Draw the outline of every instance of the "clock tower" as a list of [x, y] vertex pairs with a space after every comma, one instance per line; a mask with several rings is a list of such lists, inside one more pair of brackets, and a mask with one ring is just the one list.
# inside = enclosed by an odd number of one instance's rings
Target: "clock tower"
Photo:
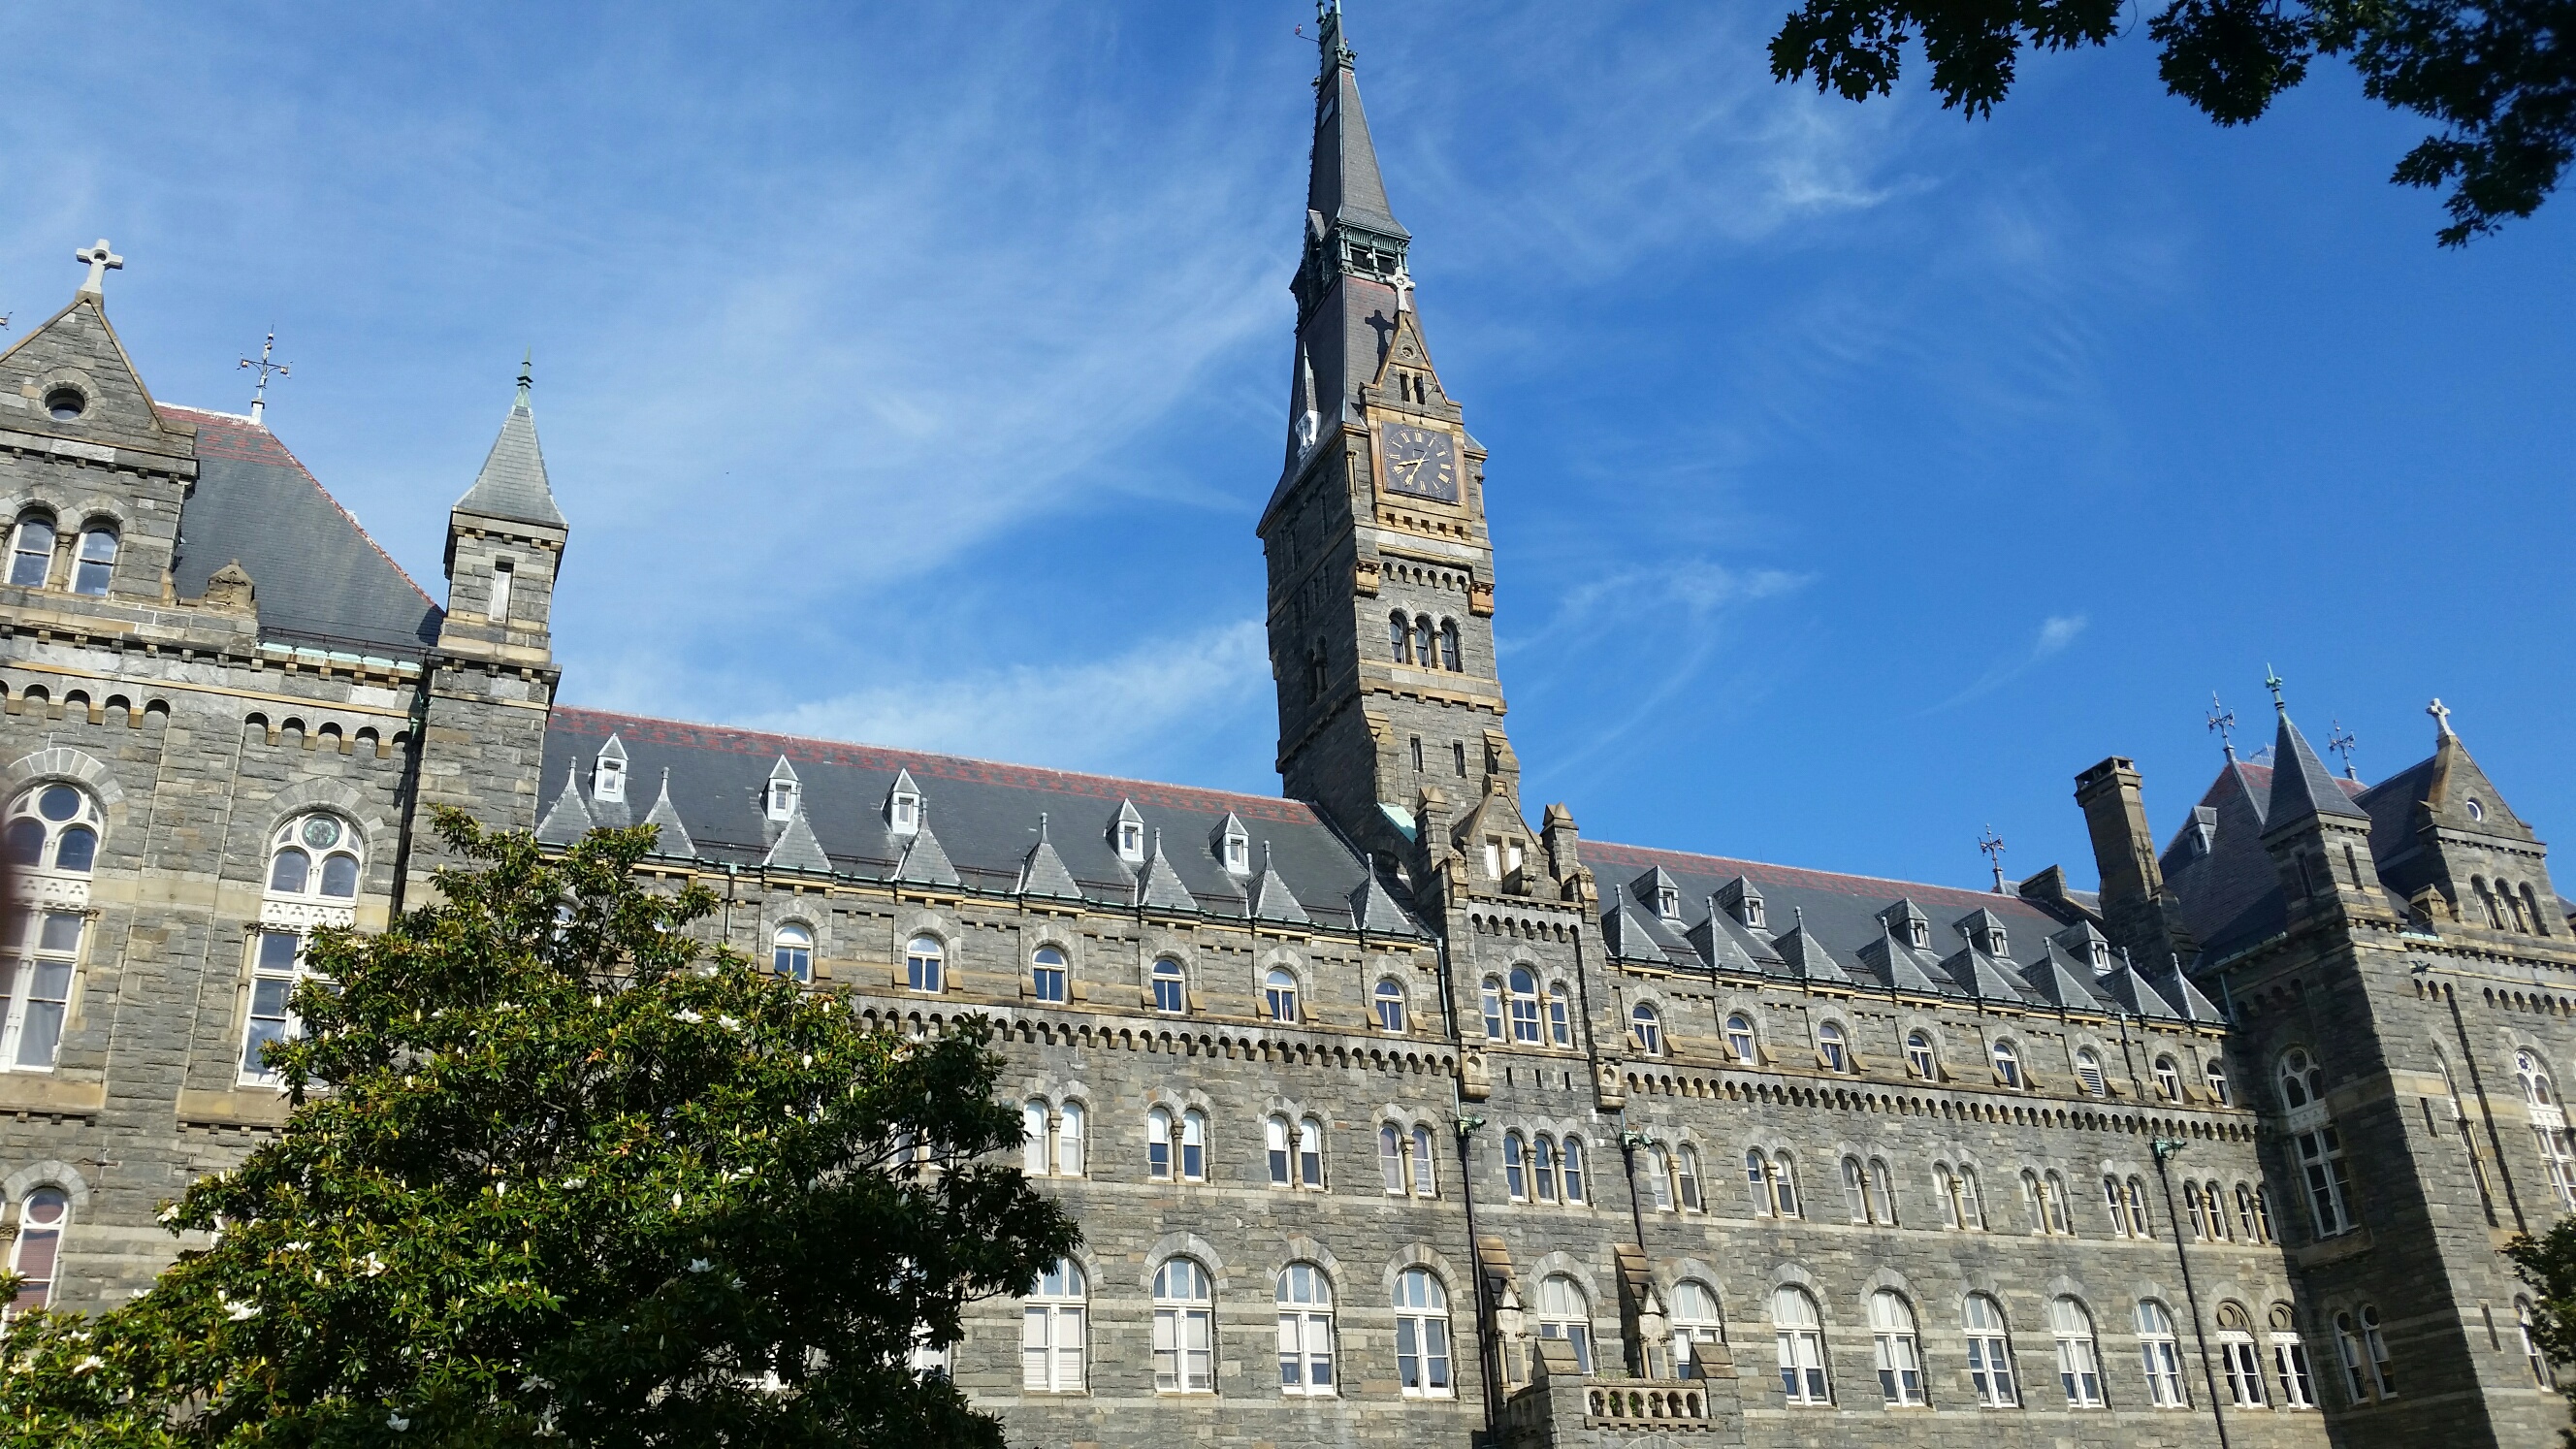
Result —
[[1485, 455], [1438, 376], [1414, 301], [1407, 261], [1411, 237], [1390, 211], [1336, 2], [1320, 12], [1321, 63], [1302, 255], [1292, 288], [1298, 305], [1289, 432], [1282, 475], [1259, 524], [1268, 564], [1268, 634], [1280, 705], [1279, 768], [1286, 794], [1317, 804], [1364, 849], [1408, 864], [1418, 881], [1454, 852], [1474, 861], [1493, 854], [1496, 890], [1516, 871], [1529, 833], [1518, 808], [1518, 765], [1507, 738], [1491, 628], [1496, 586], [1483, 496]]

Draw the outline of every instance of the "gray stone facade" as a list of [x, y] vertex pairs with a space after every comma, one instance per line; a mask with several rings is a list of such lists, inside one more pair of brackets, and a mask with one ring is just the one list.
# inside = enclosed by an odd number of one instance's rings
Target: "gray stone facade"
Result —
[[[1491, 640], [1497, 593], [1479, 446], [1434, 368], [1336, 15], [1327, 17], [1285, 466], [1263, 518], [1285, 798], [1245, 796], [559, 707], [547, 619], [570, 530], [548, 491], [525, 381], [450, 525], [444, 607], [416, 590], [261, 425], [153, 402], [90, 291], [0, 356], [0, 485], [11, 525], [0, 615], [8, 848], [20, 853], [0, 1086], [0, 1202], [17, 1254], [58, 1246], [52, 1301], [95, 1310], [140, 1288], [175, 1250], [154, 1214], [194, 1176], [236, 1160], [283, 1119], [253, 1052], [300, 934], [327, 922], [381, 927], [430, 868], [425, 809], [447, 803], [561, 845], [594, 825], [661, 824], [660, 878], [709, 883], [727, 902], [707, 933], [907, 1031], [989, 1014], [1040, 1139], [1026, 1160], [1085, 1230], [1064, 1292], [974, 1305], [946, 1368], [1024, 1444], [1816, 1444], [2353, 1446], [2551, 1442], [2567, 1411], [2525, 1354], [2501, 1243], [2576, 1204], [2576, 1168], [2552, 1084], [2576, 1064], [2576, 939], [2538, 843], [2439, 716], [2433, 755], [2373, 787], [2328, 776], [2283, 710], [2269, 762], [2231, 760], [2161, 851], [2135, 770], [2112, 757], [2076, 779], [2103, 888], [2075, 891], [2055, 868], [1993, 894], [1585, 841], [1561, 804], [1528, 822]], [[57, 1200], [68, 1216], [58, 1241], [30, 1209]]]

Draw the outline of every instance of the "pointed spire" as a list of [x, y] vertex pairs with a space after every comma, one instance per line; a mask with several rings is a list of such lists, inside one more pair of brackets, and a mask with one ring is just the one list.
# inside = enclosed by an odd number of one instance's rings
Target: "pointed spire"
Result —
[[1310, 925], [1310, 920], [1297, 898], [1273, 867], [1271, 843], [1263, 841], [1261, 874], [1249, 900], [1249, 913], [1254, 919]]
[[764, 869], [794, 870], [825, 874], [832, 873], [832, 865], [800, 803], [794, 810], [763, 862]]
[[569, 845], [577, 842], [592, 829], [594, 823], [579, 787], [579, 764], [577, 760], [569, 763], [565, 787], [536, 829], [536, 838], [540, 843], [555, 845]]
[[[2266, 833], [2321, 814], [2367, 821], [2367, 814], [2350, 799], [2289, 717], [2284, 704], [2279, 706], [2270, 797], [2265, 813]], [[2270, 680], [2278, 702], [2278, 676]]]
[[1041, 811], [1037, 830], [1037, 841], [1025, 858], [1016, 894], [1070, 900], [1081, 900], [1083, 893], [1049, 838], [1048, 813]]
[[1417, 935], [1411, 922], [1381, 881], [1375, 867], [1371, 866], [1361, 886], [1351, 894], [1351, 909], [1354, 925], [1363, 934], [1388, 935]]
[[930, 826], [926, 800], [917, 803], [915, 819], [916, 826], [898, 864], [893, 878], [900, 883], [956, 888], [962, 886], [962, 881]]
[[659, 794], [643, 823], [660, 829], [653, 853], [664, 857], [693, 858], [696, 854], [693, 840], [670, 798], [669, 785], [670, 771], [666, 766], [662, 772]]
[[1194, 912], [1200, 908], [1196, 897], [1180, 879], [1177, 870], [1172, 866], [1163, 849], [1162, 831], [1159, 827], [1153, 830], [1151, 852], [1137, 879], [1135, 903], [1140, 907], [1175, 912]]
[[530, 405], [532, 351], [519, 374], [514, 402], [472, 488], [456, 503], [453, 511], [560, 528], [567, 526], [551, 491]]
[[1309, 209], [1331, 226], [1354, 225], [1402, 239], [1409, 237], [1391, 213], [1355, 76], [1355, 56], [1345, 42], [1338, 0], [1319, 5], [1320, 72], [1316, 85], [1318, 96], [1316, 135], [1310, 165]]

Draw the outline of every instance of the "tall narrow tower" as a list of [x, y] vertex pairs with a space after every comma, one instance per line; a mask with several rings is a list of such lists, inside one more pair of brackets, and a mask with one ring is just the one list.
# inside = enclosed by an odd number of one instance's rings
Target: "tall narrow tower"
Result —
[[1413, 301], [1406, 232], [1389, 207], [1336, 2], [1320, 14], [1321, 61], [1303, 254], [1293, 283], [1297, 320], [1289, 435], [1282, 476], [1258, 527], [1268, 557], [1270, 646], [1280, 706], [1279, 767], [1287, 795], [1316, 802], [1365, 848], [1416, 861], [1439, 852], [1428, 834], [1499, 806], [1518, 824], [1517, 763], [1505, 736], [1491, 625], [1495, 586], [1483, 495], [1485, 455], [1437, 375]]

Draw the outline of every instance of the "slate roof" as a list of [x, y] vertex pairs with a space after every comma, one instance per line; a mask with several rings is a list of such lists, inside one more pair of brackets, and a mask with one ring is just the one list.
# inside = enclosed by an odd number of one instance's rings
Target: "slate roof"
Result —
[[261, 637], [322, 649], [416, 660], [437, 637], [443, 612], [269, 430], [243, 417], [164, 404], [158, 409], [169, 421], [196, 426], [199, 475], [182, 512], [173, 568], [175, 590], [183, 598], [201, 597], [211, 574], [237, 559], [254, 581]]
[[552, 494], [531, 412], [529, 378], [522, 372], [515, 400], [473, 485], [454, 506], [455, 511], [563, 529], [566, 525]]
[[2274, 750], [2275, 766], [2271, 794], [2265, 813], [2267, 830], [2319, 815], [2366, 819], [2367, 813], [2353, 803], [2342, 782], [2327, 769], [2284, 709], [2280, 714]]
[[[837, 875], [1063, 898], [1073, 891], [1094, 908], [1133, 909], [1140, 903], [1241, 921], [1257, 909], [1261, 919], [1348, 932], [1358, 914], [1371, 935], [1424, 936], [1392, 883], [1372, 871], [1314, 811], [1301, 802], [1004, 764], [930, 752], [851, 744], [559, 706], [550, 719], [542, 778], [579, 781], [585, 813], [607, 824], [631, 818], [626, 809], [589, 798], [592, 759], [613, 735], [627, 756], [626, 794], [655, 790], [655, 815], [679, 824], [686, 837], [679, 854], [753, 867], [810, 839]], [[762, 792], [781, 756], [791, 761], [799, 784], [798, 815], [783, 837], [761, 810]], [[1145, 867], [1121, 861], [1110, 833], [1124, 803], [1132, 803], [1156, 841]], [[922, 829], [909, 838], [892, 833], [884, 809], [898, 776], [907, 774], [922, 795]], [[1242, 822], [1253, 844], [1250, 875], [1239, 878], [1224, 870], [1215, 843], [1229, 814]]]
[[[2363, 782], [2327, 775], [2319, 765], [2315, 780], [2303, 776], [2285, 791], [2277, 768], [2245, 761], [2229, 761], [2197, 804], [2216, 813], [2211, 847], [2203, 854], [2196, 842], [2197, 826], [2188, 820], [2169, 842], [2159, 860], [2168, 885], [2181, 901], [2184, 920], [2201, 946], [2204, 961], [2216, 961], [2280, 932], [2287, 922], [2287, 912], [2276, 869], [2261, 842], [2275, 801], [2307, 803], [2332, 797], [2326, 813], [2369, 819], [2369, 812], [2354, 799], [2365, 794]], [[2162, 971], [2167, 963], [2139, 963]], [[2379, 854], [2375, 829], [2372, 853]]]

